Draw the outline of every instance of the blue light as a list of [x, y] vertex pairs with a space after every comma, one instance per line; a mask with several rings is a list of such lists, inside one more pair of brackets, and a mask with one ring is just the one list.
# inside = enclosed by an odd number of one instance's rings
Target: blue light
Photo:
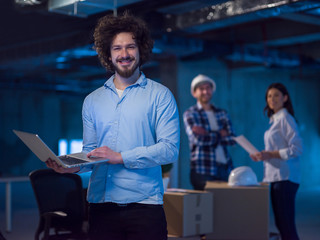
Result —
[[159, 54], [163, 52], [161, 49], [154, 47], [153, 46], [152, 53]]
[[66, 62], [67, 58], [66, 60], [66, 57], [65, 57], [59, 56], [61, 57], [57, 57], [56, 60], [57, 63], [61, 63]]
[[60, 139], [58, 145], [58, 149], [59, 155], [63, 155], [80, 152], [82, 151], [82, 139], [73, 139], [69, 140], [65, 139]]
[[60, 139], [58, 143], [58, 154], [61, 155], [66, 155], [68, 151], [68, 143], [66, 139]]
[[81, 152], [82, 150], [82, 141], [83, 143], [82, 139], [73, 139], [71, 140], [70, 141], [70, 153], [72, 153]]

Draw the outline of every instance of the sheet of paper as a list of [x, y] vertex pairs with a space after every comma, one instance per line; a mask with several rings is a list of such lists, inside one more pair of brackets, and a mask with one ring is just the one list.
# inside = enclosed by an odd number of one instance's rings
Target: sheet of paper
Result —
[[233, 137], [234, 140], [250, 154], [252, 154], [258, 152], [259, 152], [243, 135], [241, 135], [237, 137]]

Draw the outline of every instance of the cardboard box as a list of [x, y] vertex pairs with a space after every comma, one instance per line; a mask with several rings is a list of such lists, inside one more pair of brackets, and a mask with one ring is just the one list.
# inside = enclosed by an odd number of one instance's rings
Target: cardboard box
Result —
[[230, 239], [247, 240], [265, 240], [269, 239], [269, 185], [251, 186], [232, 187], [224, 182], [207, 182], [205, 190], [214, 193], [213, 214], [213, 232], [207, 235], [207, 240], [217, 239], [221, 240], [225, 239], [232, 240]]
[[168, 234], [178, 237], [194, 236], [208, 233], [212, 232], [213, 225], [212, 221], [213, 203], [213, 194], [209, 192], [201, 191], [188, 190], [178, 189], [173, 190], [168, 188], [168, 191], [164, 193], [164, 209], [166, 214]]

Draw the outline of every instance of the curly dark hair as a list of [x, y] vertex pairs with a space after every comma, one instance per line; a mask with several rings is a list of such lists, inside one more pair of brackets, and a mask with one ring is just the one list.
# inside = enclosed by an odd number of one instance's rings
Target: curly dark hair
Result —
[[[279, 90], [283, 95], [283, 96], [287, 95], [287, 101], [285, 102], [283, 107], [286, 108], [289, 113], [294, 117], [294, 112], [291, 100], [289, 94], [288, 90], [286, 88], [283, 84], [279, 83], [273, 83], [267, 88], [266, 92], [265, 97], [267, 103], [268, 92], [269, 90], [274, 88], [275, 89]], [[264, 112], [267, 112], [267, 116], [270, 118], [274, 113], [274, 111], [268, 106], [268, 102], [265, 107], [264, 110]]]
[[138, 18], [131, 15], [126, 11], [122, 16], [117, 17], [112, 15], [107, 15], [99, 19], [98, 23], [94, 31], [94, 49], [97, 51], [99, 59], [102, 65], [108, 70], [114, 72], [114, 67], [111, 60], [111, 54], [110, 49], [112, 42], [117, 34], [124, 32], [132, 33], [135, 40], [138, 46], [140, 58], [139, 66], [143, 65], [144, 63], [148, 61], [151, 55], [154, 42], [151, 37], [150, 32], [146, 24], [143, 20]]

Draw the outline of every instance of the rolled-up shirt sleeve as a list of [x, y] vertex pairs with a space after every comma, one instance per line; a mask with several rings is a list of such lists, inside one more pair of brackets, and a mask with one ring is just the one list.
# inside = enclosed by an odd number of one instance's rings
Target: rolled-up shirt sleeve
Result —
[[287, 146], [288, 147], [279, 149], [279, 154], [281, 158], [281, 159], [286, 160], [293, 158], [298, 157], [302, 155], [303, 149], [302, 140], [299, 134], [298, 127], [296, 123], [293, 118], [283, 118], [281, 123], [282, 127], [281, 129], [283, 135], [287, 141]]

